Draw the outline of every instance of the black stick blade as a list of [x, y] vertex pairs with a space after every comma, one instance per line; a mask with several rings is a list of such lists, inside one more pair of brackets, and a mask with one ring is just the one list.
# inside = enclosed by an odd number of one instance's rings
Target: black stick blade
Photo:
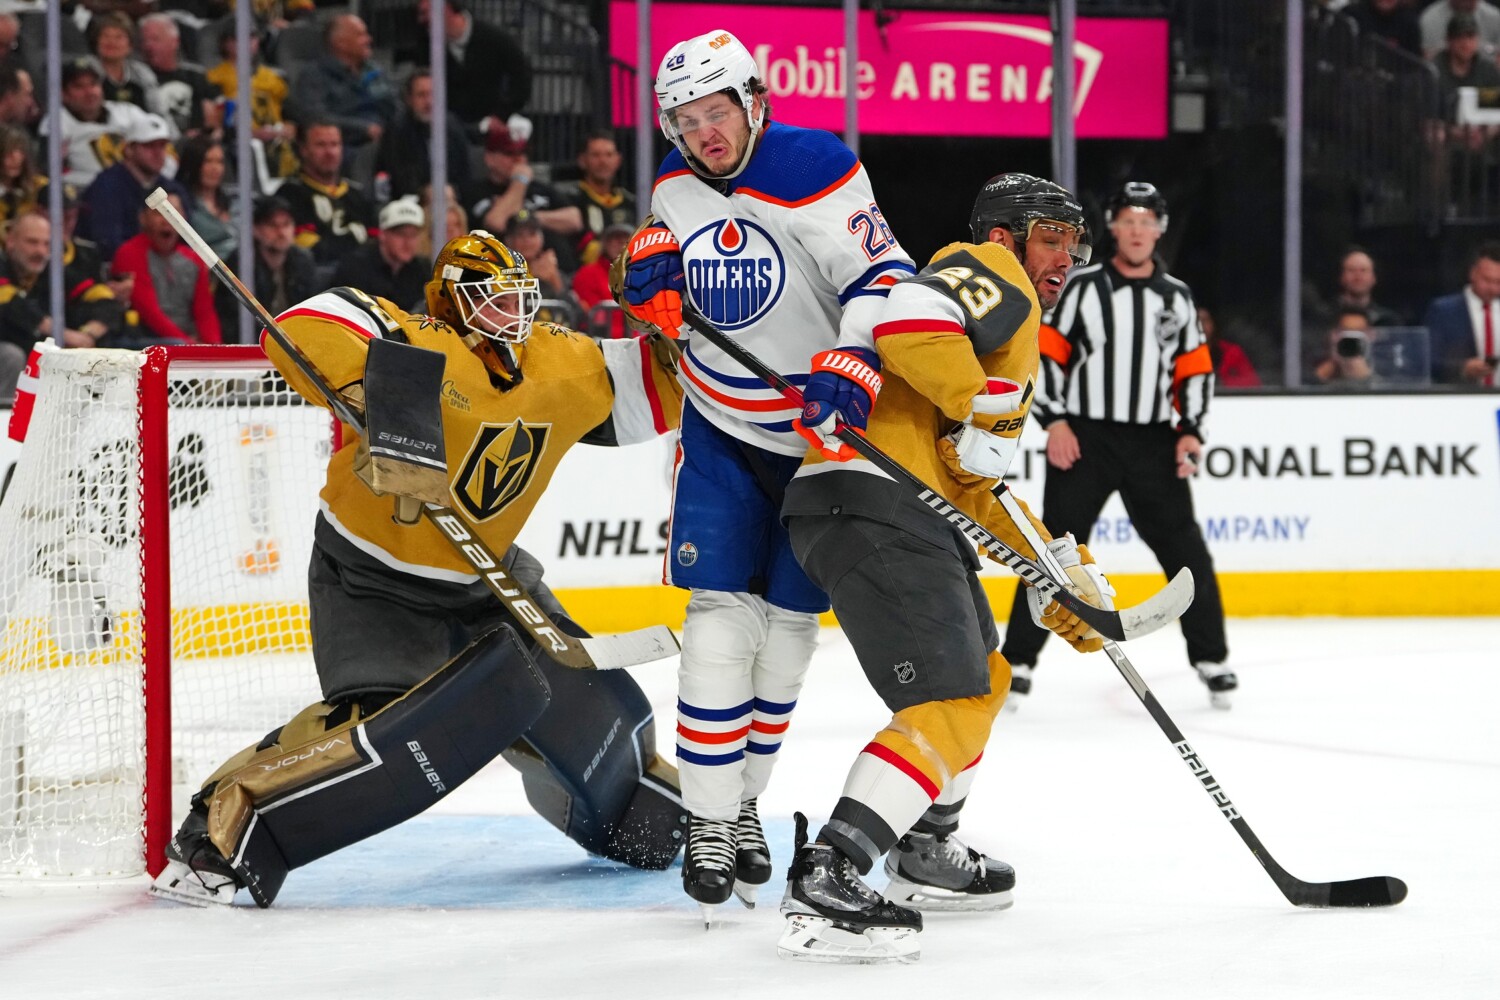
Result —
[[1408, 891], [1405, 883], [1397, 878], [1385, 875], [1329, 883], [1309, 883], [1298, 880], [1288, 885], [1282, 885], [1283, 892], [1294, 905], [1308, 907], [1373, 907], [1397, 905], [1405, 899]]

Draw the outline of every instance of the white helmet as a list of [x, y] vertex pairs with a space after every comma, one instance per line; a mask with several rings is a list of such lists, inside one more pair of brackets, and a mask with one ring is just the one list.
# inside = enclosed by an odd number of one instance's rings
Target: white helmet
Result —
[[[658, 119], [663, 133], [682, 153], [694, 170], [704, 176], [725, 179], [735, 177], [745, 169], [757, 138], [764, 125], [766, 104], [762, 102], [760, 115], [754, 113], [754, 90], [751, 81], [759, 77], [759, 69], [749, 50], [730, 32], [715, 30], [675, 44], [664, 56], [655, 79], [655, 96], [659, 106]], [[726, 175], [710, 175], [692, 155], [672, 112], [679, 107], [703, 97], [726, 91], [733, 93], [745, 110], [750, 126], [750, 135], [744, 154], [734, 171]]]

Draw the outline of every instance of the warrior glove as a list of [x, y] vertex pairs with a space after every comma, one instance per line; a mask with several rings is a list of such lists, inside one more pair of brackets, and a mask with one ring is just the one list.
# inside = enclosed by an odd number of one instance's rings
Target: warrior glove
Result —
[[988, 378], [985, 393], [972, 397], [970, 417], [938, 441], [939, 453], [955, 479], [966, 492], [991, 491], [1006, 473], [1018, 448], [1020, 432], [1025, 420], [1028, 391], [1016, 383], [1002, 378]]
[[[1113, 610], [1115, 590], [1100, 570], [1085, 545], [1076, 544], [1072, 535], [1067, 534], [1048, 543], [1047, 547], [1068, 575], [1067, 586], [1070, 591], [1090, 604], [1105, 610]], [[1103, 638], [1092, 628], [1056, 601], [1047, 602], [1037, 589], [1028, 591], [1028, 607], [1034, 622], [1058, 635], [1080, 652], [1092, 652], [1103, 648]]]
[[636, 233], [629, 244], [621, 293], [623, 306], [635, 318], [654, 327], [667, 337], [677, 340], [683, 323], [681, 295], [685, 288], [685, 273], [679, 244], [674, 234], [663, 225], [645, 226]]
[[869, 348], [852, 347], [821, 352], [812, 358], [812, 373], [802, 394], [804, 403], [801, 415], [793, 421], [794, 428], [827, 458], [836, 461], [847, 461], [857, 453], [834, 434], [841, 424], [862, 431], [867, 426], [869, 415], [882, 384], [877, 353]]

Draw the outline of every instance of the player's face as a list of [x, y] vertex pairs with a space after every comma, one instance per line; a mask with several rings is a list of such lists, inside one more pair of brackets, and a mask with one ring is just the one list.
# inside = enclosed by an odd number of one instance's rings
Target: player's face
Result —
[[1117, 254], [1133, 267], [1146, 263], [1151, 258], [1161, 234], [1161, 225], [1154, 212], [1149, 209], [1133, 206], [1127, 206], [1118, 212], [1109, 228], [1117, 243]]
[[749, 141], [750, 127], [744, 108], [727, 94], [715, 93], [673, 109], [672, 115], [676, 126], [693, 155], [714, 175], [727, 175], [737, 167]]
[[1031, 223], [1025, 249], [1023, 265], [1034, 286], [1040, 303], [1044, 309], [1050, 309], [1059, 298], [1068, 272], [1080, 256], [1087, 260], [1088, 249], [1081, 244], [1082, 233], [1077, 227], [1045, 219], [1038, 219]]

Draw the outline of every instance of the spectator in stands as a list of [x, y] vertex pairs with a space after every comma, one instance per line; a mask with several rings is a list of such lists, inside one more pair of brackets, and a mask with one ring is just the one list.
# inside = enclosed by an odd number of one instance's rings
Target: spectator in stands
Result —
[[506, 245], [525, 258], [532, 276], [538, 280], [543, 305], [537, 318], [565, 326], [571, 329], [579, 329], [582, 322], [582, 310], [572, 293], [566, 277], [560, 268], [556, 251], [545, 243], [544, 231], [538, 219], [525, 211], [514, 217], [504, 233], [503, 240]]
[[[447, 0], [443, 5], [444, 29], [447, 41], [446, 75], [449, 110], [465, 123], [474, 126], [490, 115], [502, 121], [525, 109], [530, 97], [532, 73], [528, 59], [519, 42], [500, 27], [476, 19], [461, 0]], [[418, 18], [426, 36], [430, 20], [431, 0], [418, 0]], [[427, 65], [429, 49], [425, 42], [411, 53], [418, 64]]]
[[1500, 47], [1500, 8], [1486, 0], [1437, 0], [1424, 9], [1419, 19], [1423, 53], [1430, 59], [1443, 50], [1452, 18], [1457, 15], [1466, 15], [1474, 19], [1483, 44], [1493, 52], [1496, 47]]
[[1247, 388], [1260, 387], [1262, 383], [1249, 357], [1238, 343], [1223, 338], [1218, 331], [1216, 320], [1208, 309], [1200, 306], [1197, 310], [1198, 319], [1208, 345], [1218, 388]]
[[414, 197], [392, 200], [382, 209], [379, 219], [379, 234], [376, 240], [343, 259], [334, 274], [332, 285], [353, 287], [388, 300], [404, 310], [425, 311], [425, 285], [432, 275], [431, 260], [420, 257], [418, 252], [426, 225], [426, 216]]
[[528, 140], [518, 135], [522, 121], [528, 130], [531, 122], [514, 118], [511, 123], [492, 122], [487, 131], [484, 156], [485, 174], [471, 182], [461, 198], [475, 227], [494, 233], [504, 232], [514, 217], [524, 209], [550, 231], [565, 237], [578, 233], [582, 227], [582, 214], [576, 206], [568, 205], [554, 188], [536, 179], [527, 157]]
[[[160, 340], [179, 343], [222, 343], [220, 324], [215, 309], [208, 270], [193, 252], [182, 243], [175, 229], [157, 212], [143, 206], [139, 213], [140, 233], [124, 243], [115, 254], [112, 266], [115, 272], [134, 275], [135, 281], [131, 307], [138, 313], [143, 331]], [[168, 196], [179, 212], [184, 211], [184, 198], [175, 192]]]
[[[75, 235], [80, 213], [78, 194], [74, 185], [65, 182], [63, 186], [62, 202], [64, 266], [76, 266], [82, 274], [95, 278], [106, 278], [115, 298], [123, 304], [129, 302], [133, 289], [133, 276], [125, 275], [116, 280], [114, 276], [106, 273], [104, 259], [95, 244]], [[32, 211], [50, 220], [50, 203], [45, 187], [38, 195], [38, 200]]]
[[255, 284], [257, 295], [272, 314], [277, 314], [325, 289], [326, 285], [318, 283], [315, 263], [311, 255], [295, 243], [295, 224], [291, 208], [284, 199], [274, 196], [263, 196], [256, 199], [253, 210], [253, 235], [256, 251]]
[[[409, 76], [403, 89], [403, 107], [391, 128], [381, 136], [374, 163], [375, 175], [385, 174], [389, 182], [388, 197], [394, 199], [416, 195], [431, 181], [430, 141], [433, 106], [433, 86], [430, 69], [418, 68]], [[450, 114], [446, 126], [447, 180], [459, 189], [469, 181], [469, 148], [460, 122]]]
[[[64, 178], [82, 189], [90, 185], [101, 171], [119, 161], [123, 151], [124, 136], [128, 129], [146, 118], [147, 113], [133, 104], [104, 100], [103, 71], [93, 57], [80, 57], [69, 61], [62, 68], [62, 100], [61, 127], [64, 146]], [[42, 134], [46, 136], [50, 120], [43, 116], [40, 126]]]
[[159, 115], [147, 114], [135, 121], [126, 133], [123, 155], [119, 162], [101, 172], [83, 194], [82, 232], [97, 244], [105, 257], [111, 257], [122, 244], [139, 232], [139, 215], [146, 196], [159, 185], [181, 195], [182, 189], [177, 182], [163, 175], [170, 132], [168, 124]]
[[35, 206], [40, 191], [48, 180], [37, 171], [31, 140], [24, 131], [14, 126], [0, 125], [0, 223], [17, 218]]
[[119, 162], [102, 172], [84, 193], [83, 215], [80, 225], [84, 235], [99, 244], [99, 251], [109, 258], [127, 240], [139, 231], [139, 215], [146, 196], [158, 186], [183, 194], [180, 184], [161, 174], [166, 162], [166, 143], [172, 130], [160, 115], [147, 114], [132, 123], [124, 136], [124, 152]]
[[605, 228], [613, 224], [625, 224], [633, 229], [639, 220], [635, 196], [617, 182], [622, 159], [613, 134], [607, 130], [598, 130], [587, 135], [576, 160], [582, 176], [571, 203], [578, 207], [582, 216], [582, 235], [578, 238], [582, 262], [592, 261], [598, 256], [599, 248], [596, 243]]
[[[588, 316], [592, 316], [595, 307], [601, 303], [614, 301], [609, 284], [609, 271], [611, 265], [624, 249], [634, 231], [634, 225], [617, 222], [604, 226], [599, 237], [597, 253], [594, 260], [580, 267], [573, 279], [572, 290]], [[608, 336], [617, 338], [625, 335], [623, 312], [617, 309], [610, 312], [609, 327], [605, 330], [595, 330], [591, 321], [587, 332], [595, 336]]]
[[1458, 87], [1500, 87], [1500, 67], [1490, 58], [1479, 56], [1480, 34], [1476, 20], [1469, 14], [1457, 14], [1447, 22], [1447, 46], [1432, 60], [1437, 71], [1440, 100], [1450, 125], [1448, 138], [1478, 150], [1496, 128], [1457, 124], [1455, 114], [1458, 102]]
[[1363, 34], [1378, 39], [1417, 58], [1422, 58], [1421, 32], [1417, 12], [1403, 0], [1357, 0], [1344, 9], [1344, 13], [1355, 21]]
[[[45, 217], [32, 213], [13, 220], [5, 236], [5, 260], [0, 262], [0, 402], [12, 398], [18, 376], [31, 349], [38, 340], [52, 338], [49, 283], [50, 225]], [[119, 328], [123, 312], [108, 286], [76, 267], [65, 265], [63, 275], [65, 287], [63, 343], [70, 347], [91, 347]]]
[[1433, 383], [1496, 386], [1497, 357], [1500, 353], [1500, 242], [1486, 242], [1477, 249], [1470, 267], [1467, 284], [1460, 292], [1434, 299], [1428, 306], [1423, 322], [1429, 331]]
[[[464, 211], [455, 193], [452, 185], [446, 185], [446, 206], [445, 231], [448, 239], [470, 230], [467, 215]], [[419, 205], [428, 219], [432, 218], [433, 206], [432, 198], [433, 193], [431, 184], [424, 184], [421, 189]], [[432, 257], [431, 231], [429, 226], [423, 233], [420, 245], [420, 253], [425, 256]]]
[[134, 26], [129, 16], [119, 12], [95, 13], [89, 23], [87, 35], [90, 50], [98, 60], [103, 72], [102, 82], [106, 100], [133, 104], [147, 111], [156, 111], [158, 82], [150, 68], [132, 56]]
[[1338, 312], [1333, 325], [1328, 332], [1326, 352], [1312, 367], [1309, 373], [1309, 383], [1353, 387], [1368, 384], [1373, 374], [1369, 359], [1369, 344], [1371, 327], [1367, 313], [1358, 307], [1341, 307]]
[[328, 120], [316, 120], [304, 124], [299, 136], [300, 173], [280, 186], [276, 193], [290, 205], [297, 228], [297, 244], [310, 252], [320, 268], [320, 277], [324, 284], [341, 258], [352, 253], [371, 239], [376, 223], [374, 206], [361, 189], [340, 172], [343, 156], [341, 131], [338, 125]]
[[[285, 77], [280, 71], [266, 64], [261, 57], [258, 36], [252, 33], [250, 39], [251, 63], [254, 68], [251, 79], [252, 136], [264, 144], [268, 172], [273, 177], [286, 177], [295, 174], [298, 166], [295, 148], [296, 126], [285, 118], [284, 109], [289, 91]], [[237, 41], [234, 32], [225, 30], [221, 35], [218, 47], [223, 61], [206, 71], [205, 76], [210, 85], [217, 88], [221, 105], [227, 108], [230, 102], [238, 102]], [[223, 126], [228, 127], [233, 123], [226, 119]]]
[[177, 180], [185, 189], [189, 222], [223, 260], [232, 261], [238, 248], [235, 209], [236, 199], [230, 185], [226, 185], [227, 155], [223, 143], [209, 135], [200, 135], [188, 140], [183, 146]]
[[1377, 281], [1375, 264], [1368, 251], [1356, 246], [1347, 250], [1341, 260], [1336, 306], [1364, 309], [1372, 327], [1402, 326], [1406, 320], [1397, 311], [1374, 301], [1372, 293]]
[[10, 62], [0, 64], [0, 124], [31, 130], [35, 125], [39, 116], [39, 109], [35, 99], [32, 77], [27, 70]]
[[387, 72], [371, 61], [372, 38], [363, 20], [354, 14], [339, 14], [330, 19], [325, 30], [325, 55], [305, 68], [295, 79], [297, 103], [310, 114], [325, 118], [336, 124], [342, 133], [345, 156], [351, 159], [358, 150], [378, 140], [395, 116], [396, 108], [395, 92]]
[[209, 83], [201, 66], [182, 61], [180, 53], [180, 30], [175, 19], [164, 13], [154, 13], [142, 18], [139, 24], [139, 47], [145, 62], [157, 80], [156, 110], [171, 123], [179, 135], [192, 136], [205, 131], [218, 134], [221, 124], [221, 110], [215, 99], [215, 90]]

